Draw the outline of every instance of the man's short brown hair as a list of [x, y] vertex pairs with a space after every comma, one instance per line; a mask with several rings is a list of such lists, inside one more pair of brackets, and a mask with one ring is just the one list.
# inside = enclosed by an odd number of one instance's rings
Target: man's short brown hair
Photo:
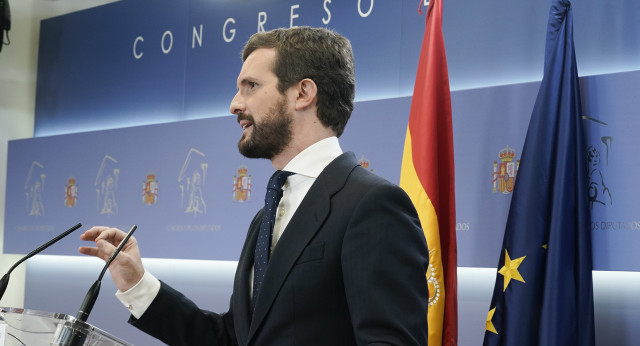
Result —
[[348, 39], [333, 31], [322, 28], [296, 27], [287, 29], [282, 28], [267, 32], [257, 33], [251, 36], [243, 49], [242, 56], [244, 62], [253, 51], [262, 48], [274, 48], [276, 52], [274, 71], [279, 80], [278, 88], [281, 93], [305, 78], [313, 80], [318, 88], [317, 105], [317, 115], [322, 124], [333, 129], [337, 136], [341, 135], [353, 109], [353, 103], [355, 95], [355, 67], [351, 45]]

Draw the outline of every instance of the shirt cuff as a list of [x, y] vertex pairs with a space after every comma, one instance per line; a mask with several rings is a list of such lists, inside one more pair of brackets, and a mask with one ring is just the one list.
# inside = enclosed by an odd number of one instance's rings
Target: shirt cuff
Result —
[[136, 319], [140, 318], [144, 313], [158, 294], [161, 285], [159, 280], [150, 273], [146, 271], [140, 281], [130, 289], [124, 292], [118, 291], [116, 292], [116, 296], [120, 301], [130, 312]]

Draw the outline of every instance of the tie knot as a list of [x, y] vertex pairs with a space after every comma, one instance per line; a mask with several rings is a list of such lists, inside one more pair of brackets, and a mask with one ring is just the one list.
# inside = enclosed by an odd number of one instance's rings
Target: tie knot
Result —
[[271, 177], [268, 184], [268, 188], [278, 190], [280, 190], [286, 181], [288, 176], [293, 175], [294, 173], [286, 171], [277, 170], [274, 173]]

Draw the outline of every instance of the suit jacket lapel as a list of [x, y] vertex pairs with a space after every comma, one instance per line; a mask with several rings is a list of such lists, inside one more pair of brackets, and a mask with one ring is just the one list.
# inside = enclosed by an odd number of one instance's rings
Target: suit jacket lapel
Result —
[[330, 197], [344, 187], [349, 174], [358, 164], [353, 153], [347, 152], [337, 158], [327, 166], [315, 181], [283, 233], [271, 257], [262, 286], [259, 300], [256, 305], [248, 336], [249, 341], [265, 317], [271, 306], [287, 275], [306, 246], [314, 235], [320, 228], [330, 211]]
[[251, 303], [250, 292], [250, 277], [256, 243], [263, 211], [261, 209], [254, 218], [250, 226], [249, 231], [242, 250], [235, 276], [234, 283], [233, 298], [232, 296], [234, 319], [234, 327], [239, 345], [246, 345], [248, 341], [249, 328], [251, 323], [251, 316], [250, 307]]

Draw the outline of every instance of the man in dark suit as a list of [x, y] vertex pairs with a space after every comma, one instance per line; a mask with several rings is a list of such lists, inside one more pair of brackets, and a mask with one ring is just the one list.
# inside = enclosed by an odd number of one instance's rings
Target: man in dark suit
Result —
[[[110, 267], [111, 275], [119, 290], [117, 296], [131, 311], [130, 324], [171, 345], [427, 345], [427, 282], [428, 252], [417, 214], [408, 196], [398, 187], [360, 167], [352, 152], [342, 153], [338, 140], [351, 114], [355, 90], [353, 55], [349, 40], [330, 30], [301, 27], [254, 34], [243, 50], [243, 66], [237, 80], [238, 91], [229, 108], [244, 130], [237, 147], [246, 157], [270, 159], [276, 171], [288, 171], [283, 188], [275, 187], [283, 198], [257, 213], [251, 224], [239, 259], [229, 311], [219, 314], [201, 309], [181, 294], [143, 270], [136, 239], [132, 238]], [[124, 232], [113, 228], [95, 227], [82, 234], [81, 239], [96, 242], [97, 247], [81, 247], [79, 252], [107, 259], [124, 236]], [[275, 214], [275, 221], [267, 221], [268, 210]]]

